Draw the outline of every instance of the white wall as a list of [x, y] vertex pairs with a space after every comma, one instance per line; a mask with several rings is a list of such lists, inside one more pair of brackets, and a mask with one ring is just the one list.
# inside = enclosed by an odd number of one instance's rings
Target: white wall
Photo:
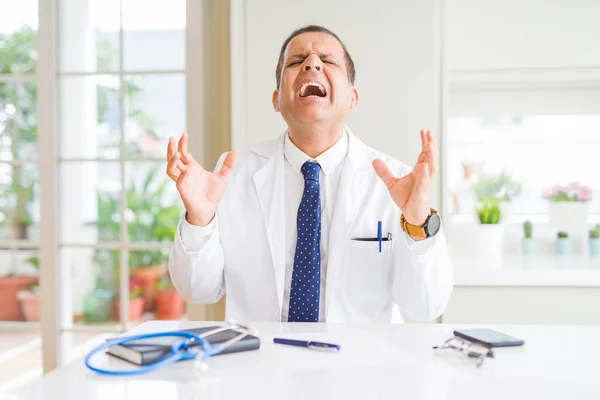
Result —
[[447, 0], [446, 41], [446, 60], [448, 70], [466, 70], [516, 68], [559, 68], [600, 66], [600, 0]]
[[[439, 50], [436, 38], [436, 0], [366, 1], [357, 0], [307, 1], [241, 0], [234, 2], [234, 27], [232, 52], [233, 148], [240, 148], [261, 140], [274, 137], [285, 130], [284, 120], [272, 109], [271, 96], [275, 86], [275, 68], [282, 43], [293, 30], [307, 24], [321, 24], [336, 33], [345, 43], [354, 60], [357, 72], [355, 84], [360, 94], [359, 108], [351, 114], [348, 123], [354, 134], [370, 145], [391, 155], [412, 166], [420, 151], [419, 129], [424, 128], [435, 130], [439, 137], [439, 109], [438, 105], [439, 83]], [[437, 182], [432, 193], [434, 207], [439, 207]]]
[[593, 0], [552, 1], [546, 0], [447, 0], [445, 16], [445, 66], [449, 91], [446, 103], [447, 116], [473, 115], [490, 116], [528, 114], [596, 114], [600, 112], [600, 8], [600, 1]]

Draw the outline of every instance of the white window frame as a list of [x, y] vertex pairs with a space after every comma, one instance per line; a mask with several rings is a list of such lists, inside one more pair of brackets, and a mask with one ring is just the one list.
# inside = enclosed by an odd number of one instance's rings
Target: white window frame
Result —
[[[125, 155], [125, 105], [126, 97], [125, 78], [134, 75], [155, 75], [184, 74], [186, 95], [186, 129], [190, 134], [189, 149], [201, 163], [210, 156], [206, 147], [206, 118], [204, 105], [207, 94], [203, 86], [205, 79], [206, 20], [210, 4], [193, 0], [186, 0], [186, 61], [183, 69], [123, 72], [123, 27], [121, 23], [119, 36], [120, 46], [120, 63], [118, 72], [106, 72], [58, 73], [58, 8], [60, 0], [38, 0], [39, 27], [38, 32], [38, 67], [35, 74], [0, 75], [0, 82], [36, 82], [38, 95], [37, 104], [38, 146], [38, 160], [15, 160], [2, 163], [13, 165], [33, 163], [38, 165], [40, 189], [40, 242], [17, 240], [3, 241], [0, 245], [2, 250], [39, 249], [40, 259], [40, 281], [42, 305], [42, 318], [40, 323], [0, 321], [0, 330], [41, 329], [43, 340], [43, 371], [47, 372], [61, 365], [65, 351], [61, 338], [63, 333], [78, 332], [123, 332], [135, 324], [128, 321], [129, 309], [129, 276], [128, 251], [170, 249], [171, 243], [127, 243], [127, 225], [125, 221], [126, 197], [125, 164], [131, 162], [166, 162], [163, 157], [129, 157]], [[58, 114], [58, 85], [63, 76], [81, 76], [108, 75], [118, 76], [121, 84], [119, 99], [121, 108], [120, 119], [120, 158], [89, 158], [61, 157], [59, 153]], [[64, 162], [72, 163], [78, 161], [105, 163], [118, 162], [120, 166], [121, 193], [120, 198], [121, 225], [119, 241], [96, 243], [60, 242], [58, 232], [60, 219], [58, 201], [59, 165]], [[118, 324], [97, 326], [73, 325], [71, 309], [71, 287], [66, 287], [70, 280], [68, 268], [59, 268], [59, 252], [63, 247], [76, 248], [120, 250], [120, 320]]]

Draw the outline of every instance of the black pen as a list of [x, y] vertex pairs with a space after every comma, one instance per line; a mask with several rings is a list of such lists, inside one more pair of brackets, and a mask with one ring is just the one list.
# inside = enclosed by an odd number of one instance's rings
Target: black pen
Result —
[[340, 350], [340, 346], [336, 344], [312, 341], [295, 340], [282, 338], [273, 338], [274, 343], [303, 347], [316, 350], [329, 350], [338, 351]]

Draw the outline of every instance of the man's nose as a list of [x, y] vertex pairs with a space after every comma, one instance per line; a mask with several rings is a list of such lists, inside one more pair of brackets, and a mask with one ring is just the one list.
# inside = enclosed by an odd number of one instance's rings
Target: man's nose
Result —
[[308, 57], [308, 58], [305, 65], [305, 71], [309, 71], [312, 69], [317, 71], [321, 71], [321, 61], [318, 56], [314, 55], [312, 55]]

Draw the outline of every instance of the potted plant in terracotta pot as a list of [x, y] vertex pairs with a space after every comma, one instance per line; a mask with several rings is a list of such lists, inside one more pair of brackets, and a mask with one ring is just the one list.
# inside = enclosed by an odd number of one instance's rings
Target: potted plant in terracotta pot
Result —
[[35, 274], [18, 274], [15, 272], [11, 272], [4, 276], [0, 276], [0, 321], [23, 321], [24, 317], [18, 293], [25, 290], [32, 285], [37, 284], [39, 280], [38, 276]]
[[38, 277], [34, 275], [18, 275], [11, 273], [0, 278], [0, 321], [21, 321], [24, 319], [21, 308], [20, 302], [17, 296], [17, 293], [38, 282]]
[[[128, 207], [132, 212], [132, 219], [129, 223], [128, 228], [129, 236], [131, 241], [142, 242], [169, 243], [173, 240], [181, 213], [180, 205], [174, 205], [173, 199], [169, 199], [165, 190], [169, 183], [168, 179], [162, 177], [162, 170], [155, 168], [148, 172], [141, 184], [135, 184], [132, 179], [128, 193]], [[130, 274], [143, 282], [143, 294], [146, 301], [145, 310], [150, 311], [155, 310], [156, 287], [160, 278], [166, 271], [166, 265], [168, 258], [168, 250], [146, 250], [131, 252], [129, 256]]]
[[156, 303], [157, 319], [162, 320], [172, 320], [181, 319], [185, 310], [185, 301], [178, 293], [173, 284], [168, 273], [164, 273], [161, 277], [157, 285], [157, 292]]
[[[144, 299], [142, 295], [143, 291], [142, 283], [138, 280], [134, 278], [130, 278], [129, 283], [129, 321], [134, 321], [140, 319], [144, 312]], [[114, 302], [114, 306], [116, 310], [117, 318], [120, 318], [120, 304], [118, 299]]]
[[[41, 300], [39, 283], [37, 282], [28, 285], [26, 289], [21, 290], [16, 294], [21, 306], [22, 313], [26, 321], [39, 322], [41, 314]], [[27, 261], [39, 271], [39, 257], [30, 257]]]
[[[125, 213], [128, 225], [127, 229], [129, 242], [168, 243], [172, 242], [181, 213], [181, 207], [173, 204], [175, 200], [167, 198], [165, 191], [169, 181], [161, 176], [158, 168], [153, 168], [141, 180], [131, 179], [127, 192], [127, 209]], [[140, 250], [132, 251], [128, 254], [130, 275], [141, 282], [145, 304], [145, 311], [153, 311], [155, 307], [156, 288], [159, 278], [165, 273], [168, 250], [159, 249], [155, 250]], [[113, 193], [105, 192], [98, 192], [98, 220], [90, 224], [97, 226], [101, 240], [111, 241], [120, 236], [119, 211], [119, 197]], [[110, 259], [109, 263], [118, 271], [119, 255], [117, 251], [98, 250], [95, 259]]]
[[135, 278], [131, 278], [129, 286], [129, 320], [132, 321], [139, 319], [142, 315], [144, 311], [144, 303], [145, 301], [142, 295], [143, 293], [143, 288], [141, 282]]

